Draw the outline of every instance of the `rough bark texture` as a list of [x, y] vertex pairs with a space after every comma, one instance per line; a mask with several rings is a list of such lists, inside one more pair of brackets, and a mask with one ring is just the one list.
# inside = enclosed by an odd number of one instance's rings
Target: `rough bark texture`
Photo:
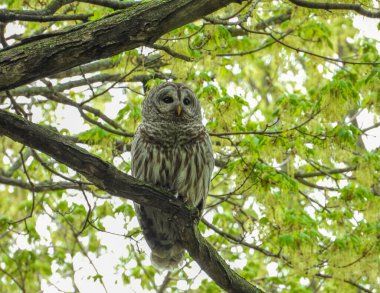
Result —
[[17, 45], [6, 48], [0, 51], [0, 90], [7, 90], [68, 69], [83, 64], [99, 59], [109, 57], [124, 51], [130, 50], [145, 44], [152, 44], [162, 35], [172, 30], [217, 10], [237, 0], [215, 0], [211, 1], [201, 0], [158, 0], [156, 1], [148, 1], [134, 5], [126, 10], [122, 10], [98, 20], [78, 25], [52, 33], [28, 39]]
[[210, 277], [222, 288], [229, 292], [262, 292], [262, 290], [246, 281], [228, 266], [226, 262], [221, 258], [213, 247], [203, 238], [198, 230], [195, 211], [186, 208], [181, 201], [176, 200], [162, 190], [150, 186], [120, 171], [110, 164], [78, 147], [69, 140], [55, 132], [46, 128], [32, 123], [16, 115], [0, 110], [0, 133], [16, 141], [47, 154], [81, 174], [98, 187], [113, 195], [129, 199], [141, 204], [154, 206], [168, 213], [172, 213], [183, 233], [183, 244], [193, 258]]
[[197, 225], [188, 226], [183, 235], [183, 241], [184, 245], [191, 256], [208, 275], [222, 288], [228, 292], [234, 293], [255, 292], [264, 292], [262, 289], [248, 282], [233, 270], [229, 266], [218, 253], [213, 246], [210, 245], [205, 238], [201, 235]]
[[[142, 182], [120, 171], [112, 165], [89, 153], [85, 150], [77, 146], [68, 139], [49, 129], [32, 123], [8, 112], [0, 110], [0, 133], [16, 141], [38, 150], [47, 154], [81, 174], [99, 188], [108, 192], [109, 194], [133, 200], [141, 204], [151, 205], [170, 213], [174, 210], [180, 215], [191, 218], [197, 214], [196, 210], [192, 211], [183, 206], [183, 202], [176, 199], [173, 195], [172, 199], [168, 200], [168, 195], [165, 191]], [[163, 202], [163, 198], [167, 199]]]

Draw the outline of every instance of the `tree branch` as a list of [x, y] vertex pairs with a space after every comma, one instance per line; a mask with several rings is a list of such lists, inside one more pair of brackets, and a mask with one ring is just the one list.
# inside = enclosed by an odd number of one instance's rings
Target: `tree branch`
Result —
[[[89, 153], [83, 149], [77, 146], [68, 139], [54, 131], [27, 121], [16, 115], [0, 110], [0, 133], [3, 134], [16, 141], [47, 154], [81, 174], [99, 188], [108, 192], [109, 194], [133, 200], [140, 204], [149, 205], [159, 208], [168, 213], [173, 210], [180, 215], [192, 218], [196, 212], [189, 209], [183, 206], [183, 202], [168, 194], [165, 190], [151, 186], [132, 177], [118, 170], [112, 165]], [[166, 200], [169, 196], [170, 200]]]
[[94, 14], [84, 14], [62, 15], [46, 15], [39, 13], [35, 11], [19, 11], [2, 9], [0, 12], [0, 21], [7, 22], [13, 21], [17, 20], [22, 21], [45, 22], [60, 21], [75, 20], [86, 21]]
[[0, 133], [18, 142], [45, 153], [78, 172], [99, 188], [112, 195], [132, 200], [140, 204], [153, 206], [172, 215], [178, 226], [182, 231], [181, 235], [183, 244], [192, 257], [211, 278], [221, 287], [229, 292], [263, 292], [262, 290], [246, 281], [228, 266], [226, 262], [219, 256], [217, 252], [202, 236], [197, 227], [198, 210], [185, 207], [182, 201], [177, 199], [163, 190], [140, 181], [120, 171], [110, 164], [80, 148], [63, 136], [47, 128], [35, 124], [13, 114], [0, 110]]
[[189, 226], [187, 225], [182, 238], [183, 243], [191, 256], [210, 277], [221, 287], [228, 292], [234, 293], [239, 292], [239, 293], [250, 292], [265, 292], [258, 287], [251, 284], [245, 280], [228, 266], [228, 265], [212, 246], [204, 239], [196, 225]]
[[314, 172], [306, 173], [296, 172], [294, 175], [295, 178], [305, 178], [323, 176], [335, 174], [339, 174], [349, 172], [356, 170], [356, 167], [354, 166], [351, 166], [344, 168], [327, 170], [323, 172]]
[[75, 20], [88, 21], [88, 18], [94, 14], [85, 14], [63, 15], [54, 15], [55, 12], [63, 6], [75, 2], [75, 1], [80, 2], [92, 4], [111, 8], [116, 10], [128, 8], [134, 5], [139, 3], [139, 1], [133, 2], [123, 2], [111, 0], [54, 0], [48, 4], [46, 8], [41, 10], [14, 10], [0, 9], [0, 21], [8, 22], [17, 20], [24, 21], [48, 22], [52, 21]]
[[312, 2], [301, 0], [288, 0], [292, 3], [298, 6], [315, 9], [334, 10], [351, 10], [356, 12], [364, 16], [366, 16], [372, 18], [380, 18], [380, 11], [373, 12], [373, 11], [368, 10], [364, 9], [362, 5], [360, 4], [340, 3], [316, 2]]
[[15, 179], [0, 175], [0, 183], [2, 184], [20, 187], [21, 188], [36, 192], [52, 191], [70, 189], [74, 189], [78, 190], [87, 189], [87, 188], [77, 183], [63, 181], [61, 182], [47, 182], [39, 184], [34, 184], [34, 186], [32, 186], [28, 183], [21, 180]]
[[122, 52], [134, 49], [142, 45], [152, 44], [162, 35], [172, 30], [213, 12], [237, 0], [221, 0], [217, 1], [195, 0], [159, 0], [155, 1], [146, 1], [132, 6], [125, 10], [116, 12], [101, 19], [27, 39], [16, 45], [5, 48], [0, 51], [0, 90], [7, 90], [71, 68], [95, 60], [112, 56]]

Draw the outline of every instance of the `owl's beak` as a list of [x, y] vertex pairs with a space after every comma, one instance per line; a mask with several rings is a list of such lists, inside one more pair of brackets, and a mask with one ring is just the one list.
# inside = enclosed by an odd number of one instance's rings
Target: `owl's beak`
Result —
[[177, 116], [181, 116], [182, 110], [182, 109], [181, 105], [177, 105], [176, 110], [176, 112]]

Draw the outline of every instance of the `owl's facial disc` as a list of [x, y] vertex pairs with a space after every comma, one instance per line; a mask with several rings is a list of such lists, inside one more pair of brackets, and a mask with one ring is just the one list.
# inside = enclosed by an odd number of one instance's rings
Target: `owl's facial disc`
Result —
[[150, 112], [143, 112], [144, 119], [150, 119], [164, 122], [165, 120], [171, 124], [174, 122], [179, 124], [197, 121], [197, 122], [201, 122], [201, 112], [199, 103], [194, 93], [188, 88], [182, 84], [168, 83], [159, 86], [154, 92], [154, 90], [149, 94], [147, 102], [151, 104]]

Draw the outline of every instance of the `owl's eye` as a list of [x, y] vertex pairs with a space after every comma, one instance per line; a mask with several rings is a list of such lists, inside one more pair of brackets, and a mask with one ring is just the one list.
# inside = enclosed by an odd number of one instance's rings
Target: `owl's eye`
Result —
[[167, 103], [168, 104], [173, 102], [173, 98], [169, 96], [167, 96], [162, 99], [165, 103]]
[[189, 98], [185, 98], [183, 101], [184, 105], [189, 105], [191, 102]]

